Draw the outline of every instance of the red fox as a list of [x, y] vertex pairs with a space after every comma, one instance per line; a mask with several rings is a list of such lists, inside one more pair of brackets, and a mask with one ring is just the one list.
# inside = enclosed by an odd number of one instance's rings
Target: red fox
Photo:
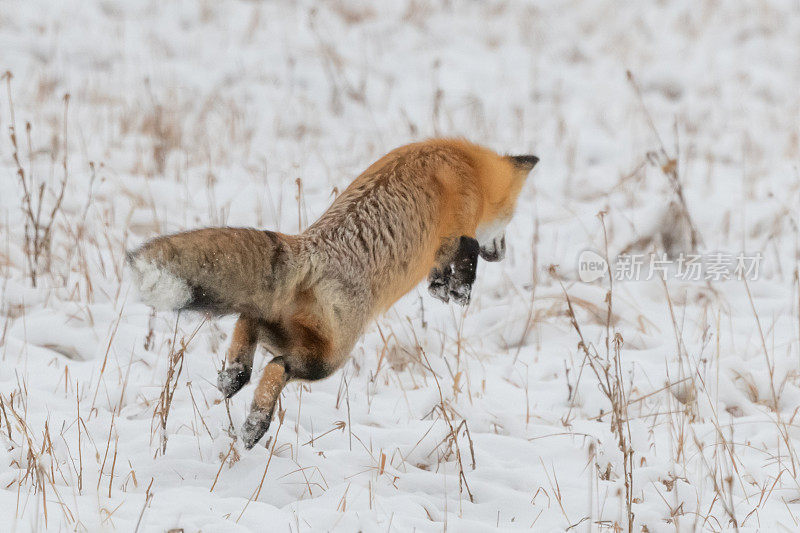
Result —
[[397, 148], [370, 166], [337, 197], [328, 210], [299, 236], [245, 228], [208, 228], [155, 238], [126, 256], [143, 301], [156, 309], [201, 311], [217, 315], [239, 314], [218, 384], [221, 393], [230, 398], [250, 380], [255, 348], [260, 343], [275, 356], [264, 369], [241, 434], [246, 448], [252, 448], [267, 431], [280, 393], [289, 380], [320, 380], [341, 367], [369, 323], [428, 275], [429, 291], [439, 300], [468, 304], [479, 256], [488, 261], [501, 261], [505, 252], [504, 228], [511, 218], [521, 187], [539, 158], [531, 155], [503, 156], [462, 139], [434, 139]]

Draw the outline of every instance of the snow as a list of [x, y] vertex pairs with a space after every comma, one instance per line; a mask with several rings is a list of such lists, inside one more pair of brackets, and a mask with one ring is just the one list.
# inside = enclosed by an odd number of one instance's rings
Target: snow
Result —
[[[584, 353], [567, 311], [568, 293], [583, 338], [599, 365], [606, 359], [607, 278], [584, 284], [578, 276], [578, 257], [588, 249], [605, 257], [604, 220], [609, 258], [652, 235], [684, 232], [671, 213], [672, 185], [649, 153], [663, 149], [677, 159], [685, 200], [707, 252], [763, 254], [757, 280], [613, 282], [612, 328], [621, 338], [619, 374], [627, 404], [624, 437], [632, 451], [634, 531], [795, 531], [800, 521], [797, 406], [800, 402], [800, 292], [798, 288], [800, 173], [800, 5], [794, 0], [752, 2], [574, 2], [470, 1], [325, 2], [32, 0], [0, 3], [0, 70], [12, 72], [13, 116], [3, 80], [0, 98], [0, 521], [9, 531], [160, 531], [457, 530], [601, 531], [627, 528], [624, 457], [612, 427], [611, 404]], [[363, 168], [397, 145], [436, 135], [462, 135], [502, 152], [540, 156], [506, 232], [507, 254], [501, 263], [480, 263], [469, 307], [442, 304], [421, 284], [379, 319], [354, 349], [350, 363], [327, 380], [288, 385], [264, 443], [246, 452], [238, 435], [254, 392], [252, 382], [225, 404], [215, 386], [235, 319], [151, 311], [136, 295], [124, 253], [157, 234], [210, 225], [244, 225], [293, 233], [311, 223]], [[52, 230], [52, 258], [32, 285], [25, 239], [23, 197], [8, 131], [14, 119], [24, 174], [45, 187], [43, 217], [55, 203], [66, 152], [67, 187]], [[158, 416], [171, 363], [173, 392], [165, 432]], [[259, 350], [253, 382], [269, 358]], [[70, 94], [64, 152], [64, 93]]]

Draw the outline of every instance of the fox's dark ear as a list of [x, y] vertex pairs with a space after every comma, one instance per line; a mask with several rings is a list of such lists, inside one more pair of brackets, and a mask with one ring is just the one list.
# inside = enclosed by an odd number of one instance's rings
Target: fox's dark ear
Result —
[[508, 157], [516, 168], [521, 171], [528, 172], [533, 169], [536, 164], [538, 163], [539, 159], [537, 156], [531, 155], [512, 155]]

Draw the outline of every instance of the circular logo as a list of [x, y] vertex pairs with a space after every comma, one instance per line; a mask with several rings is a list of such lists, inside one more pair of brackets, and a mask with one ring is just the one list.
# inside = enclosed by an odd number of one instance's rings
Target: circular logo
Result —
[[585, 250], [579, 255], [578, 262], [578, 274], [581, 281], [588, 283], [602, 278], [608, 273], [608, 264], [604, 257], [592, 250]]

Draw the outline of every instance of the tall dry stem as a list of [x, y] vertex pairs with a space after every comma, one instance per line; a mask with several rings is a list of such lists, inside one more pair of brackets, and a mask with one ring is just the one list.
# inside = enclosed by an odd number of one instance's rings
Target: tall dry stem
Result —
[[[45, 273], [49, 273], [52, 260], [52, 239], [54, 223], [61, 210], [68, 180], [68, 153], [67, 122], [70, 94], [64, 94], [63, 126], [62, 178], [57, 186], [34, 176], [31, 163], [27, 173], [20, 159], [20, 149], [11, 88], [12, 72], [6, 71], [2, 77], [6, 82], [10, 119], [9, 134], [12, 150], [12, 157], [22, 192], [21, 206], [25, 219], [25, 248], [28, 273], [32, 286], [36, 288], [39, 278]], [[32, 163], [31, 123], [26, 121], [25, 129], [29, 159]], [[57, 155], [54, 150], [52, 155], [54, 163]], [[51, 197], [49, 209], [45, 207]]]
[[170, 345], [169, 362], [167, 370], [167, 375], [158, 400], [154, 409], [153, 418], [157, 422], [160, 429], [160, 446], [156, 452], [156, 456], [159, 449], [162, 455], [166, 453], [168, 439], [167, 428], [168, 419], [173, 400], [183, 368], [184, 357], [188, 346], [205, 322], [205, 318], [187, 339], [183, 337], [177, 342], [178, 325], [180, 317], [179, 312], [175, 325], [172, 341]]

